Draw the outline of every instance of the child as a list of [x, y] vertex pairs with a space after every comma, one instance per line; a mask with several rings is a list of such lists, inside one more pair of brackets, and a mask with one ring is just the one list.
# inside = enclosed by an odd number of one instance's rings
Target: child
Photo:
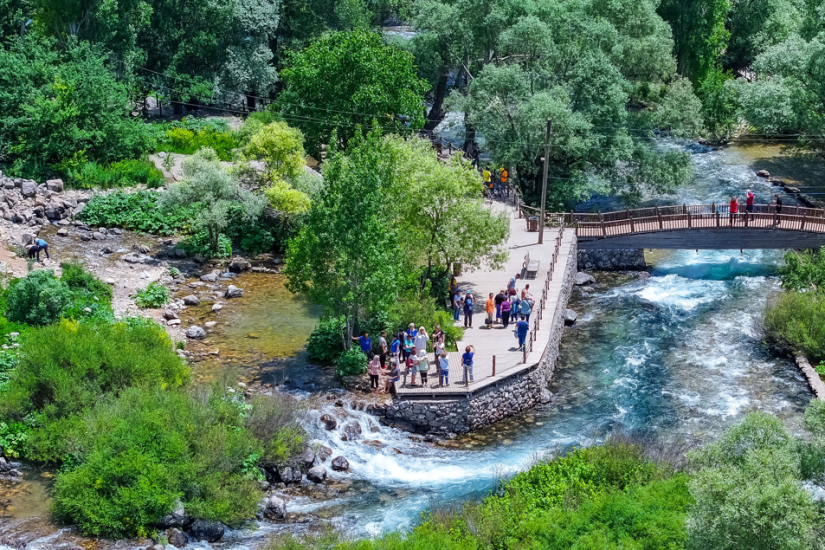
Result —
[[419, 371], [420, 360], [416, 349], [413, 345], [410, 356], [408, 360], [408, 369], [410, 369], [411, 375], [411, 386], [416, 386], [416, 377]]
[[408, 360], [413, 350], [414, 344], [413, 337], [408, 334], [405, 334], [404, 345], [404, 358]]

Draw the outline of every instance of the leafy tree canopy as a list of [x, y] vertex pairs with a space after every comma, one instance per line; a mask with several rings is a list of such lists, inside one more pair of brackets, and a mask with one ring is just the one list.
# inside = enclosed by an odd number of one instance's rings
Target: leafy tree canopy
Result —
[[331, 32], [313, 42], [305, 49], [291, 53], [281, 74], [285, 89], [273, 107], [283, 113], [287, 120], [302, 130], [307, 138], [306, 146], [311, 155], [319, 155], [323, 143], [329, 145], [334, 131], [340, 144], [344, 145], [365, 125], [376, 119], [381, 127], [389, 131], [407, 132], [421, 128], [423, 121], [422, 96], [428, 85], [417, 77], [412, 55], [394, 46], [385, 44], [382, 37], [375, 33], [359, 30], [351, 32]]

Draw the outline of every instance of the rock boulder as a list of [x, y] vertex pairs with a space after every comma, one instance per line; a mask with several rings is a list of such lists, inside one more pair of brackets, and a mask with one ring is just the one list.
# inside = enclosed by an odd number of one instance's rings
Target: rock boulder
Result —
[[765, 178], [770, 178], [770, 174], [769, 171], [763, 169], [756, 172], [756, 174], [758, 177]]
[[166, 530], [166, 536], [169, 544], [177, 548], [185, 548], [188, 544], [188, 538], [185, 533], [176, 528], [170, 528]]
[[239, 298], [243, 296], [243, 290], [233, 285], [229, 285], [225, 293], [225, 298], [229, 299], [234, 298]]
[[231, 262], [228, 267], [229, 271], [235, 273], [241, 273], [247, 271], [251, 269], [251, 263], [247, 260], [243, 258], [233, 258]]
[[334, 430], [337, 426], [337, 422], [334, 416], [327, 414], [323, 414], [320, 419], [327, 431], [328, 430]]
[[276, 496], [271, 496], [264, 500], [263, 513], [267, 519], [278, 520], [286, 520], [287, 512], [286, 504], [284, 500]]
[[198, 326], [190, 326], [186, 332], [186, 336], [191, 339], [202, 339], [206, 337], [206, 333], [204, 329]]
[[569, 326], [574, 324], [578, 317], [578, 313], [571, 309], [566, 309], [564, 315], [564, 319], [565, 325]]
[[20, 187], [21, 193], [25, 197], [34, 197], [37, 192], [37, 186], [35, 182], [30, 180], [23, 180]]
[[287, 484], [300, 483], [303, 476], [299, 468], [295, 466], [286, 466], [278, 468], [278, 475], [283, 483]]
[[332, 469], [336, 471], [349, 471], [349, 464], [346, 458], [342, 457], [343, 456], [338, 456], [333, 459], [331, 465], [332, 463]]
[[195, 296], [193, 295], [190, 295], [186, 296], [182, 299], [184, 304], [188, 306], [197, 306], [200, 304], [200, 300]]
[[308, 471], [307, 475], [307, 479], [313, 482], [318, 483], [322, 483], [326, 479], [327, 475], [326, 468], [325, 470], [324, 466], [319, 465], [313, 467]]
[[203, 541], [210, 542], [210, 543], [219, 541], [223, 536], [226, 528], [219, 522], [212, 520], [196, 520], [189, 529], [189, 534], [199, 542]]
[[579, 286], [594, 284], [596, 281], [594, 277], [585, 273], [580, 272], [575, 275], [574, 285]]

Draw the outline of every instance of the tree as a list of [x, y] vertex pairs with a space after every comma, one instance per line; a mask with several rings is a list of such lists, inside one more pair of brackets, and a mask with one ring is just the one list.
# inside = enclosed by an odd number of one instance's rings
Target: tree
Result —
[[272, 181], [284, 179], [291, 181], [299, 176], [304, 170], [306, 163], [306, 157], [303, 146], [303, 135], [299, 130], [289, 127], [285, 122], [273, 122], [263, 127], [251, 137], [245, 149], [245, 153], [252, 158], [261, 159], [266, 165], [268, 178]]
[[727, 431], [719, 441], [691, 455], [692, 461], [702, 468], [692, 476], [689, 486], [696, 503], [687, 522], [691, 548], [706, 550], [772, 550], [776, 549], [805, 550], [816, 547], [813, 525], [816, 515], [812, 499], [800, 485], [800, 461], [795, 442], [778, 419], [764, 413], [751, 413], [741, 422]]
[[265, 199], [243, 188], [235, 178], [222, 168], [215, 152], [210, 149], [202, 149], [183, 163], [183, 178], [181, 182], [170, 186], [169, 190], [159, 198], [158, 207], [161, 212], [171, 212], [179, 208], [200, 202], [203, 207], [192, 222], [193, 230], [207, 232], [212, 252], [218, 252], [221, 232], [228, 226], [234, 205], [240, 206], [240, 210], [236, 209], [241, 221], [250, 221], [260, 217], [266, 205]]
[[658, 9], [658, 13], [672, 26], [678, 74], [690, 78], [694, 84], [703, 81], [707, 73], [713, 69], [720, 68], [721, 58], [727, 44], [730, 34], [726, 27], [727, 18], [731, 8], [731, 0], [663, 0]]
[[304, 132], [309, 153], [319, 156], [322, 144], [329, 144], [334, 130], [341, 145], [345, 146], [361, 127], [376, 119], [382, 128], [392, 132], [407, 133], [420, 129], [423, 125], [422, 96], [428, 85], [418, 78], [411, 54], [384, 42], [380, 35], [360, 30], [351, 32], [331, 32], [314, 41], [306, 49], [291, 53], [281, 74], [285, 89], [273, 107]]
[[60, 169], [67, 163], [89, 160], [112, 161], [134, 157], [145, 150], [148, 139], [148, 130], [142, 122], [130, 117], [131, 106], [126, 86], [117, 80], [107, 62], [107, 57], [101, 50], [86, 43], [70, 40], [64, 51], [58, 51], [52, 42], [34, 37], [16, 40], [9, 50], [0, 50], [0, 154], [8, 155], [13, 164], [13, 173], [31, 177], [41, 177]]
[[373, 312], [384, 310], [397, 299], [401, 277], [399, 262], [399, 234], [387, 208], [387, 192], [391, 187], [393, 177], [388, 148], [380, 139], [380, 131], [376, 129], [363, 138], [358, 133], [352, 138], [348, 153], [341, 152], [333, 147], [324, 166], [325, 185], [318, 200], [313, 203], [300, 232], [289, 244], [284, 272], [289, 290], [306, 294], [310, 301], [324, 306], [327, 314], [335, 319], [343, 319], [341, 333], [344, 350], [350, 348], [354, 331], [360, 319]]
[[394, 174], [393, 189], [390, 193], [388, 204], [398, 207], [397, 221], [403, 240], [404, 256], [418, 264], [422, 263], [428, 266], [421, 281], [428, 279], [431, 274], [445, 276], [452, 265], [459, 264], [468, 270], [486, 265], [497, 267], [507, 258], [507, 251], [503, 246], [509, 235], [509, 218], [505, 212], [495, 214], [485, 206], [482, 197], [482, 183], [478, 173], [462, 155], [454, 155], [445, 162], [440, 161], [428, 140], [414, 138], [405, 140], [398, 137], [387, 137], [385, 141], [392, 159]]

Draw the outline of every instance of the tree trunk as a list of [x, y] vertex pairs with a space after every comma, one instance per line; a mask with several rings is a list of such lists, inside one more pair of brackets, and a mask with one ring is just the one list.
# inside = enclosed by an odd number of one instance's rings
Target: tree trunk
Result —
[[433, 105], [427, 116], [428, 120], [424, 127], [424, 131], [428, 133], [432, 132], [444, 119], [446, 114], [443, 108], [443, 104], [446, 94], [449, 74], [446, 67], [442, 67], [442, 71], [437, 84], [435, 96], [433, 101]]
[[466, 158], [473, 160], [478, 156], [478, 148], [475, 139], [476, 132], [472, 125], [468, 121], [468, 113], [465, 112], [464, 118], [465, 130], [465, 140], [462, 148], [465, 153]]

